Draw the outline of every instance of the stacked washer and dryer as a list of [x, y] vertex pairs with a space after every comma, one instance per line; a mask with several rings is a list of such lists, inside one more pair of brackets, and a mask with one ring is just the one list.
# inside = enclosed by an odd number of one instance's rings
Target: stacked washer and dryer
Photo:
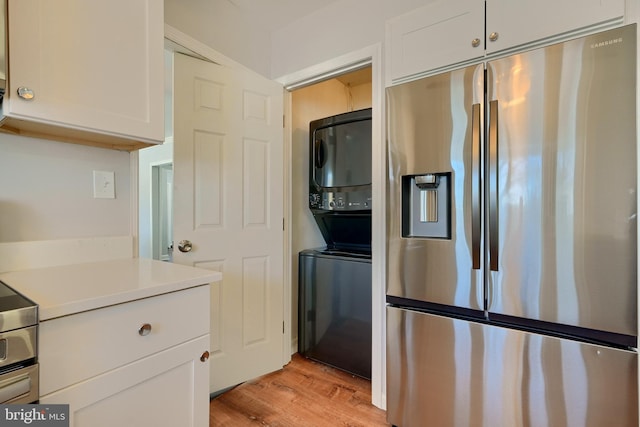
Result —
[[299, 352], [306, 357], [319, 361], [365, 378], [371, 378], [371, 214], [371, 109], [363, 109], [310, 122], [309, 207], [326, 243], [325, 247], [302, 250], [299, 254]]

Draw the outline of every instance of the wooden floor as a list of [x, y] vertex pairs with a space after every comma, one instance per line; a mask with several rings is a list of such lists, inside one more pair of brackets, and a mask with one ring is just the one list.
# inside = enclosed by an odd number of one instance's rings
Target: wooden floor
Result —
[[371, 405], [371, 386], [369, 381], [294, 354], [291, 362], [282, 370], [242, 384], [210, 401], [210, 426], [219, 427], [265, 426], [270, 427], [305, 427], [340, 426], [361, 427], [388, 426], [385, 412]]

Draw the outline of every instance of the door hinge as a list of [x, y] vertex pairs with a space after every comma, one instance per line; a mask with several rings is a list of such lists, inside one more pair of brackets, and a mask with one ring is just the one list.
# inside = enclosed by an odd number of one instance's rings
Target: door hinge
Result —
[[285, 331], [285, 323], [284, 320], [282, 324], [283, 326], [282, 332], [284, 335]]
[[287, 116], [283, 115], [283, 120], [282, 125], [283, 123], [283, 128], [287, 127], [285, 126], [286, 122], [286, 117]]
[[282, 224], [282, 228], [284, 232], [285, 230], [285, 220], [283, 217]]

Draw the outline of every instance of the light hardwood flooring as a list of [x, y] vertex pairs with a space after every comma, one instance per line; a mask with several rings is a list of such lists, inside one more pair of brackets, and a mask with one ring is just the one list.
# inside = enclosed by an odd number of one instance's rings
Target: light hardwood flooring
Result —
[[364, 427], [387, 426], [385, 412], [371, 405], [371, 386], [369, 381], [323, 364], [310, 360], [295, 353], [290, 363], [281, 370], [242, 384], [212, 399], [210, 403], [210, 427], [236, 427], [251, 426], [280, 427], [310, 427], [337, 426]]

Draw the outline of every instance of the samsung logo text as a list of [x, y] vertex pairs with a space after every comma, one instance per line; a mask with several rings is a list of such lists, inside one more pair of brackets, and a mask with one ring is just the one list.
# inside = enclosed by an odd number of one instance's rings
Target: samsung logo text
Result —
[[620, 43], [624, 42], [623, 41], [622, 37], [614, 39], [613, 39], [595, 43], [593, 43], [589, 46], [593, 49], [604, 47]]

